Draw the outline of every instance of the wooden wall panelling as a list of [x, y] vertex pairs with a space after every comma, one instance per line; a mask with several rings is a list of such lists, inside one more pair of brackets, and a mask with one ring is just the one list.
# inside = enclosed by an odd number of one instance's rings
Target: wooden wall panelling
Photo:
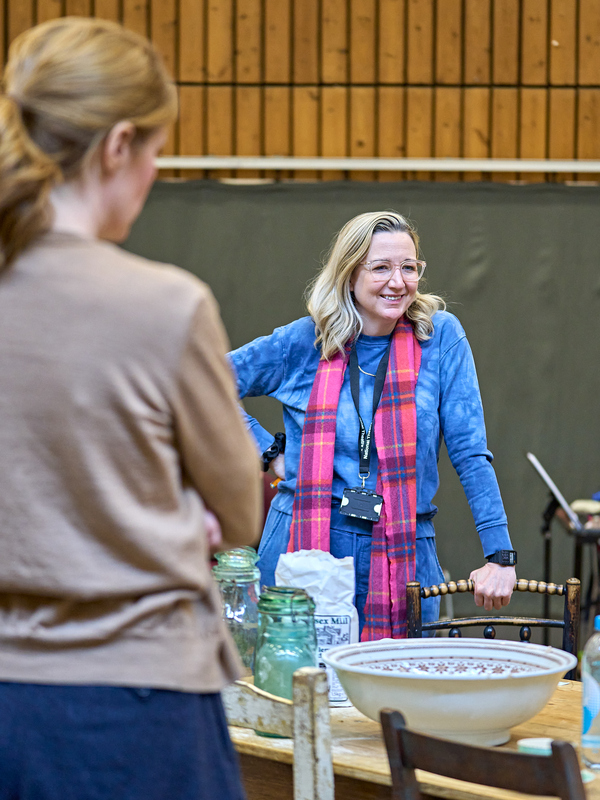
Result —
[[[433, 138], [432, 134], [433, 114], [433, 89], [429, 87], [406, 87], [406, 113], [407, 117], [406, 130], [406, 157], [430, 157], [433, 153]], [[409, 179], [422, 180], [431, 180], [431, 172], [408, 172]]]
[[[491, 139], [491, 158], [515, 158], [519, 155], [517, 151], [518, 131], [518, 90], [514, 88], [497, 88], [492, 88]], [[515, 173], [492, 173], [492, 179], [502, 183], [515, 179]]]
[[34, 0], [8, 0], [8, 4], [6, 18], [8, 44], [21, 33], [32, 26], [35, 20], [34, 11]]
[[232, 83], [234, 79], [233, 60], [234, 47], [233, 0], [207, 0], [208, 4], [207, 25], [207, 82], [221, 84]]
[[464, 27], [464, 84], [486, 84], [490, 82], [491, 70], [491, 0], [465, 0], [463, 23]]
[[293, 15], [293, 82], [297, 84], [315, 84], [319, 82], [319, 0], [294, 0]]
[[[434, 91], [434, 156], [439, 157], [460, 157], [461, 151], [462, 89], [453, 87], [436, 87]], [[434, 175], [436, 181], [457, 181], [461, 178], [459, 172], [439, 172]]]
[[347, 83], [348, 77], [349, 49], [347, 15], [348, 5], [346, 0], [321, 0], [321, 63], [320, 67], [321, 81], [326, 84], [332, 84]]
[[378, 31], [377, 35], [378, 39], [377, 45], [378, 59], [378, 81], [382, 84], [400, 84], [405, 82], [406, 67], [405, 63], [406, 13], [406, 0], [379, 0]]
[[[263, 116], [261, 88], [257, 86], [236, 86], [235, 91], [235, 155], [243, 155], [256, 156], [261, 155], [262, 145], [262, 122]], [[251, 178], [260, 176], [260, 171], [253, 170], [251, 171], [245, 170], [236, 172], [238, 178]]]
[[90, 0], [65, 0], [65, 14], [69, 16], [81, 16], [88, 17], [92, 15], [92, 8]]
[[[527, 159], [540, 159], [547, 158], [547, 121], [548, 113], [547, 109], [548, 93], [546, 88], [520, 88], [519, 142], [519, 157]], [[530, 182], [544, 182], [546, 179], [543, 173], [521, 173], [521, 179]]]
[[0, 64], [4, 65], [6, 58], [6, 46], [5, 42], [6, 38], [5, 19], [6, 13], [6, 0], [0, 0]]
[[176, 0], [151, 0], [150, 7], [150, 16], [151, 38], [154, 45], [161, 54], [166, 67], [171, 75], [177, 78], [176, 49], [177, 9]]
[[[368, 87], [352, 86], [350, 90], [350, 108], [349, 112], [350, 142], [350, 157], [372, 157], [376, 155], [376, 92], [375, 87]], [[372, 171], [352, 171], [349, 175], [350, 179], [362, 181], [373, 181], [376, 177], [376, 173]]]
[[[600, 159], [600, 138], [597, 134], [600, 130], [600, 89], [580, 88], [578, 92], [577, 103], [577, 159]], [[577, 173], [577, 180], [597, 182], [599, 174]]]
[[206, 78], [206, 65], [205, 61], [206, 51], [206, 0], [179, 0], [180, 6], [180, 23], [178, 27], [179, 72], [179, 80], [183, 82], [203, 82]]
[[[170, 74], [177, 79], [176, 47], [177, 11], [176, 0], [150, 0], [150, 28], [152, 42], [161, 54], [166, 67]], [[178, 122], [174, 122], [169, 128], [168, 138], [163, 149], [164, 155], [176, 154], [176, 145]], [[175, 175], [175, 171], [163, 170], [160, 177], [171, 177]]]
[[519, 0], [494, 0], [492, 21], [493, 31], [492, 54], [492, 78], [494, 84], [517, 84], [519, 77], [519, 45], [520, 15]]
[[596, 0], [579, 0], [579, 60], [578, 81], [580, 85], [598, 85], [600, 72], [600, 3]]
[[[348, 155], [347, 139], [348, 135], [348, 87], [321, 87], [321, 99], [320, 120], [321, 124], [320, 137], [320, 148], [322, 156], [343, 157]], [[322, 180], [342, 180], [345, 176], [344, 171], [330, 170], [323, 170], [322, 175]]]
[[548, 57], [549, 37], [548, 0], [522, 0], [522, 4], [521, 77], [522, 83], [526, 85], [546, 85], [548, 81]]
[[236, 38], [235, 57], [236, 63], [235, 74], [237, 83], [248, 84], [259, 84], [262, 80], [262, 13], [261, 0], [236, 0]]
[[572, 0], [552, 0], [550, 15], [550, 31], [549, 36], [550, 40], [549, 61], [549, 83], [553, 85], [571, 85], [575, 83], [576, 77], [576, 57], [577, 39], [576, 35], [577, 3]]
[[376, 80], [376, 61], [377, 51], [376, 28], [376, 7], [375, 0], [350, 0], [350, 84], [374, 84]]
[[[264, 90], [264, 149], [265, 155], [277, 155], [282, 156], [291, 155], [291, 91], [289, 87], [267, 86]], [[280, 177], [285, 178], [290, 177], [290, 171], [273, 171], [265, 171], [265, 177], [275, 179]]]
[[[195, 156], [203, 155], [206, 151], [205, 130], [206, 115], [205, 111], [206, 91], [204, 86], [181, 86], [179, 90], [180, 108], [179, 133], [179, 142], [178, 151], [180, 155]], [[204, 170], [186, 170], [183, 174], [185, 178], [192, 179], [204, 178], [206, 174]]]
[[462, 0], [444, 0], [443, 4], [437, 2], [435, 22], [436, 42], [435, 75], [436, 83], [443, 84], [459, 84], [463, 81], [462, 74], [463, 60], [462, 56], [463, 34]]
[[[292, 88], [292, 137], [293, 155], [306, 157], [319, 155], [320, 146], [319, 139], [319, 129], [321, 94], [319, 87], [310, 86], [306, 87], [302, 86]], [[308, 180], [314, 180], [319, 176], [316, 171], [294, 172], [293, 178]]]
[[[405, 87], [380, 86], [377, 90], [377, 151], [379, 156], [399, 158], [406, 156], [405, 132]], [[378, 177], [380, 182], [401, 180], [405, 178], [405, 172], [396, 172], [380, 171]]]
[[[462, 141], [462, 153], [465, 158], [490, 158], [490, 89], [486, 87], [468, 87], [463, 90], [463, 118]], [[489, 179], [489, 173], [473, 173], [465, 172], [464, 181], [473, 181]]]
[[289, 83], [291, 79], [291, 0], [264, 0], [264, 79], [266, 83]]
[[[548, 159], [574, 159], [576, 155], [576, 92], [574, 88], [553, 88], [549, 90], [548, 111]], [[552, 177], [555, 182], [562, 182], [570, 180], [574, 177], [572, 173], [558, 173]]]
[[139, 33], [144, 36], [148, 36], [150, 32], [149, 19], [149, 0], [122, 0], [122, 7], [123, 23], [126, 27]]
[[62, 0], [37, 0], [36, 7], [36, 12], [35, 19], [38, 24], [61, 17], [63, 14], [63, 4]]
[[433, 35], [433, 0], [408, 0], [407, 29], [407, 83], [412, 84], [432, 84], [434, 72], [433, 67], [434, 58]]
[[111, 20], [117, 22], [121, 21], [119, 4], [119, 0], [94, 0], [94, 16], [104, 19]]
[[[208, 155], [230, 155], [234, 152], [233, 109], [233, 88], [228, 85], [210, 85], [206, 87], [207, 95], [206, 109], [207, 117], [207, 137], [206, 146]], [[212, 178], [231, 177], [232, 173], [228, 170], [210, 170], [208, 176]]]

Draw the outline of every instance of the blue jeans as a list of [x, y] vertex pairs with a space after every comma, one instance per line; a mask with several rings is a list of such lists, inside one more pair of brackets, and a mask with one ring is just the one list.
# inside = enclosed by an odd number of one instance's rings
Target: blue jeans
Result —
[[220, 694], [199, 694], [153, 689], [98, 686], [44, 685], [0, 682], [0, 800], [215, 800], [244, 800], [245, 796], [240, 782], [236, 755], [230, 742]]
[[[364, 609], [368, 591], [370, 567], [371, 535], [352, 532], [331, 528], [330, 533], [330, 553], [338, 559], [347, 556], [354, 556], [356, 588], [354, 602], [358, 612], [360, 631], [364, 624]], [[270, 507], [258, 551], [259, 557], [258, 566], [261, 572], [261, 585], [275, 585], [274, 573], [280, 555], [287, 551], [292, 515]], [[437, 556], [434, 535], [416, 538], [416, 578], [424, 587], [442, 582], [444, 578]], [[427, 622], [439, 619], [440, 597], [422, 600], [422, 621]], [[427, 522], [427, 529], [433, 531], [433, 525]]]

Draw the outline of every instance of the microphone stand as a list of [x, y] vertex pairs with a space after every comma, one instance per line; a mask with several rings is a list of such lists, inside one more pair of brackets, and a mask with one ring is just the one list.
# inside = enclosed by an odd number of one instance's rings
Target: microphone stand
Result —
[[[544, 542], [544, 579], [548, 584], [551, 579], [551, 523], [557, 510], [560, 505], [552, 492], [550, 492], [550, 499], [545, 509], [542, 514], [543, 523], [540, 529]], [[546, 592], [543, 596], [543, 615], [545, 619], [550, 619], [550, 597]], [[549, 628], [544, 628], [543, 633], [543, 639], [544, 645], [549, 645], [550, 641], [550, 633]]]

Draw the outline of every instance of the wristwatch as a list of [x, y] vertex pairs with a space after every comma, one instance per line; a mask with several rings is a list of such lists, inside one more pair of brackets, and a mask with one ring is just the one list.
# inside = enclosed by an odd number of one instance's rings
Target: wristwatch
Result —
[[504, 566], [513, 566], [517, 564], [517, 552], [513, 550], [500, 550], [487, 557], [487, 561], [490, 563], [495, 563]]
[[261, 466], [263, 472], [267, 472], [272, 461], [279, 455], [285, 452], [286, 437], [285, 433], [279, 432], [275, 434], [273, 444], [262, 453], [261, 458]]

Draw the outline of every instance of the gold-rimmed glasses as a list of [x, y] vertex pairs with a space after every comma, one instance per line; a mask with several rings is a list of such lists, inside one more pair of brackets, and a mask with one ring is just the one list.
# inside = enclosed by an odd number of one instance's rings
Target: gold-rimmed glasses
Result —
[[371, 274], [373, 280], [377, 282], [384, 282], [389, 280], [396, 269], [400, 269], [403, 281], [408, 282], [417, 282], [422, 276], [426, 266], [426, 262], [421, 260], [413, 259], [407, 259], [397, 264], [385, 259], [379, 259], [369, 262], [362, 263]]

